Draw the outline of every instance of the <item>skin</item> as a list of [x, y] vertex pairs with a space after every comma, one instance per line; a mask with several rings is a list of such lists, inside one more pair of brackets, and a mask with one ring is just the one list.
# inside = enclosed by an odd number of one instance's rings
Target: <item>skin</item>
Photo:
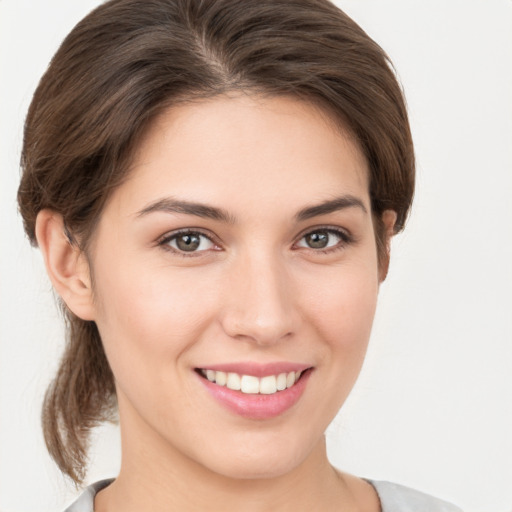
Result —
[[[116, 382], [121, 428], [123, 461], [118, 479], [96, 497], [96, 511], [230, 510], [252, 511], [311, 510], [380, 511], [375, 490], [365, 481], [336, 471], [327, 460], [324, 432], [354, 385], [364, 359], [383, 273], [378, 265], [365, 158], [350, 136], [314, 107], [290, 98], [267, 98], [239, 95], [183, 105], [166, 112], [155, 122], [138, 148], [129, 179], [113, 192], [102, 215], [87, 258], [65, 240], [60, 215], [44, 209], [38, 216], [37, 235], [53, 284], [73, 313], [97, 323]], [[281, 361], [307, 364], [312, 370], [303, 395], [295, 405], [278, 417], [262, 420], [244, 418], [226, 409], [208, 394], [194, 369], [239, 361], [263, 363]], [[223, 209], [226, 219], [169, 210], [169, 200], [186, 201]], [[180, 251], [174, 232], [185, 229], [201, 232], [201, 244], [195, 252]], [[336, 199], [343, 198], [342, 207], [316, 215], [310, 208]], [[306, 234], [324, 234], [328, 248], [311, 247]], [[390, 237], [396, 215], [390, 210], [382, 216]], [[297, 218], [297, 213], [309, 208], [309, 217]]]

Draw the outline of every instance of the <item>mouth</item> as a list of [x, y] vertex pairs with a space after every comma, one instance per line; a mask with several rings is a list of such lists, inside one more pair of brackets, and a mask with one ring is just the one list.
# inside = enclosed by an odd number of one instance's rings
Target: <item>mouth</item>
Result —
[[303, 365], [277, 363], [268, 365], [240, 364], [235, 363], [211, 368], [195, 368], [195, 372], [209, 394], [216, 402], [236, 415], [253, 420], [268, 420], [276, 418], [293, 409], [305, 392], [307, 384], [314, 368]]
[[272, 395], [291, 388], [299, 381], [304, 373], [310, 371], [311, 368], [301, 371], [294, 371], [286, 372], [260, 377], [232, 372], [218, 371], [212, 369], [200, 368], [196, 370], [201, 376], [217, 386], [225, 387], [234, 391], [239, 391], [244, 394], [257, 395]]

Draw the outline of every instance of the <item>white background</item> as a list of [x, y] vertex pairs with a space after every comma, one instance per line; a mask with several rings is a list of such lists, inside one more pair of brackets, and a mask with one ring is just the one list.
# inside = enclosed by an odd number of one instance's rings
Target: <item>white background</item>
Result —
[[[451, 500], [469, 512], [510, 512], [512, 508], [512, 58], [512, 0], [341, 0], [337, 3], [386, 49], [396, 65], [408, 99], [418, 161], [418, 180], [415, 206], [407, 230], [394, 240], [390, 273], [381, 290], [380, 303], [367, 362], [352, 396], [327, 434], [332, 462], [344, 469], [366, 477], [396, 481]], [[23, 118], [38, 79], [58, 45], [75, 23], [99, 2], [91, 0], [0, 0], [0, 337], [0, 508], [1, 512], [58, 511], [78, 492], [61, 477], [44, 450], [39, 423], [39, 411], [43, 392], [55, 368], [62, 344], [62, 332], [39, 251], [30, 248], [23, 234], [15, 200]], [[104, 428], [94, 449], [89, 481], [116, 474], [119, 463], [119, 447], [115, 427]]]

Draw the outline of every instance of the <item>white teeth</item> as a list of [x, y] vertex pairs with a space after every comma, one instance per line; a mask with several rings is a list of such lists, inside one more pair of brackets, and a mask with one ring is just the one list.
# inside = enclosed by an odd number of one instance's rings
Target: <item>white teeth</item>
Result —
[[227, 378], [226, 387], [233, 390], [240, 390], [241, 388], [241, 380], [239, 375], [235, 373], [228, 373]]
[[227, 375], [225, 372], [217, 371], [215, 374], [215, 381], [218, 385], [222, 386], [226, 385], [227, 379]]
[[249, 375], [240, 375], [233, 372], [228, 372], [216, 371], [208, 369], [202, 369], [201, 372], [209, 381], [221, 386], [225, 386], [231, 390], [240, 391], [247, 394], [265, 394], [269, 395], [284, 390], [293, 386], [298, 380], [303, 372], [298, 371], [267, 376], [260, 378]]
[[282, 373], [280, 374], [279, 374], [276, 380], [276, 386], [278, 391], [282, 391], [282, 390], [286, 389], [287, 378], [287, 374], [286, 373]]
[[277, 389], [276, 382], [276, 377], [274, 376], [267, 376], [260, 379], [260, 393], [263, 394], [272, 394], [276, 393]]
[[247, 375], [243, 375], [241, 379], [241, 392], [249, 394], [258, 394], [260, 391], [260, 380], [256, 377]]

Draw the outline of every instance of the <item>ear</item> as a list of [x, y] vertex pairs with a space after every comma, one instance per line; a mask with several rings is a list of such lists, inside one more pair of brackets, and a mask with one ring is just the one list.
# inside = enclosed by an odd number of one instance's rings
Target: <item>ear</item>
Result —
[[393, 210], [385, 210], [382, 214], [381, 220], [384, 232], [384, 241], [385, 246], [384, 248], [385, 252], [381, 259], [379, 271], [379, 281], [382, 282], [386, 277], [389, 269], [390, 257], [390, 246], [391, 238], [394, 234], [394, 228], [396, 221], [397, 217], [397, 213]]
[[39, 247], [43, 255], [47, 272], [54, 288], [70, 310], [83, 320], [94, 320], [93, 296], [88, 262], [84, 254], [74, 242], [70, 239], [63, 222], [62, 216], [51, 210], [45, 209], [40, 211], [37, 217], [35, 233]]

